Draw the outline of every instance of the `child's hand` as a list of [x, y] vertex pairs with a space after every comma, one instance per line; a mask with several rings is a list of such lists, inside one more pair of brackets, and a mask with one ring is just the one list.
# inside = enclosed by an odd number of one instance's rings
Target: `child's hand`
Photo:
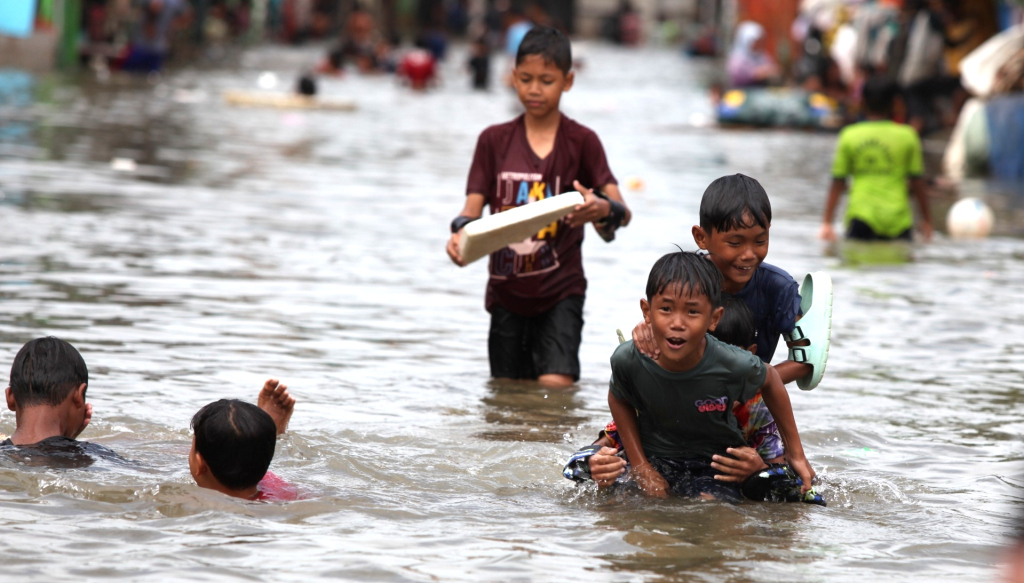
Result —
[[648, 461], [631, 469], [631, 475], [647, 496], [658, 498], [668, 498], [669, 485], [663, 477]]
[[574, 181], [574, 186], [578, 191], [584, 195], [584, 204], [576, 206], [573, 212], [566, 217], [572, 227], [580, 226], [590, 222], [598, 221], [608, 216], [611, 211], [611, 206], [609, 202], [593, 194], [593, 190], [585, 187], [578, 181]]
[[588, 460], [589, 467], [592, 479], [596, 482], [599, 488], [603, 488], [611, 485], [620, 476], [625, 473], [626, 461], [616, 455], [617, 450], [610, 447], [602, 447], [599, 451], [593, 454]]
[[833, 228], [830, 223], [822, 223], [819, 233], [819, 238], [826, 241], [833, 242], [837, 241], [837, 237]]
[[457, 265], [462, 266], [466, 266], [459, 252], [459, 247], [461, 231], [452, 234], [446, 247], [446, 251], [451, 260]]
[[655, 360], [659, 359], [660, 351], [654, 340], [652, 326], [642, 321], [632, 330], [632, 338], [637, 349], [643, 354]]
[[816, 474], [806, 458], [802, 456], [798, 458], [789, 458], [787, 455], [787, 461], [791, 467], [801, 479], [803, 483], [801, 490], [803, 494], [812, 488], [814, 479]]
[[756, 472], [768, 467], [755, 449], [749, 447], [727, 448], [728, 456], [714, 455], [712, 459], [711, 467], [722, 474], [715, 475], [715, 479], [720, 481], [741, 483]]

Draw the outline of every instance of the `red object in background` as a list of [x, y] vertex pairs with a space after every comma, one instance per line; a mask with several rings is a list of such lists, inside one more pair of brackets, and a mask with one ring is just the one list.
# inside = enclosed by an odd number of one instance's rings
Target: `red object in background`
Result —
[[737, 0], [737, 23], [748, 20], [761, 24], [765, 28], [764, 48], [784, 69], [800, 55], [799, 48], [791, 38], [791, 27], [799, 14], [800, 0]]
[[412, 88], [418, 90], [426, 89], [427, 85], [434, 80], [436, 73], [435, 59], [430, 52], [420, 49], [416, 49], [405, 54], [399, 63], [398, 70], [399, 75], [407, 78]]

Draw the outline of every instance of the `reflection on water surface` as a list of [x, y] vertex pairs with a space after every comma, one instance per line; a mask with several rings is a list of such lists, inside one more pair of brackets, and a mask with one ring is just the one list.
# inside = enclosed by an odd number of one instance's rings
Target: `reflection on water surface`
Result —
[[[39, 335], [56, 334], [79, 347], [92, 371], [89, 395], [97, 414], [83, 437], [116, 450], [133, 464], [58, 470], [0, 466], [4, 572], [18, 580], [176, 578], [231, 580], [548, 580], [567, 577], [591, 580], [991, 580], [995, 554], [1020, 517], [1021, 372], [1024, 366], [1024, 243], [1014, 237], [916, 247], [909, 264], [845, 266], [814, 238], [828, 182], [833, 135], [721, 130], [690, 125], [711, 110], [698, 83], [707, 66], [654, 50], [620, 52], [595, 45], [564, 110], [600, 134], [617, 176], [642, 176], [648, 188], [627, 195], [637, 218], [610, 246], [588, 234], [584, 252], [589, 285], [579, 388], [566, 392], [488, 381], [483, 263], [456, 269], [443, 254], [448, 222], [460, 206], [469, 162], [479, 130], [513, 115], [510, 93], [467, 94], [457, 54], [447, 65], [442, 89], [414, 96], [384, 77], [326, 80], [323, 92], [360, 101], [357, 113], [231, 109], [216, 98], [224, 89], [252, 87], [261, 69], [275, 69], [282, 78], [317, 55], [313, 50], [263, 49], [248, 54], [238, 70], [182, 71], [160, 82], [99, 85], [30, 80], [12, 100], [0, 88], [0, 192], [0, 362], [9, 363], [23, 342]], [[616, 343], [615, 328], [632, 329], [650, 264], [676, 242], [689, 250], [701, 192], [712, 179], [737, 170], [759, 177], [772, 197], [775, 218], [769, 260], [795, 275], [825, 268], [835, 280], [834, 337], [827, 378], [815, 392], [791, 392], [808, 455], [821, 477], [829, 508], [668, 500], [656, 503], [576, 487], [559, 475], [566, 456], [607, 423], [607, 360]], [[306, 489], [309, 499], [286, 505], [245, 504], [193, 486], [187, 471], [188, 419], [214, 397], [252, 399], [266, 377], [284, 378], [300, 401], [290, 431], [280, 442], [273, 470]], [[112, 168], [113, 157], [136, 160], [135, 172]], [[0, 432], [14, 429], [10, 413], [0, 416]]]

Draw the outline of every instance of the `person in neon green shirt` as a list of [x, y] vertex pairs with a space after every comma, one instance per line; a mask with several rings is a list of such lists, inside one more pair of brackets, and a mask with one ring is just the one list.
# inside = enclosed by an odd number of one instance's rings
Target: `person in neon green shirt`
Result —
[[910, 204], [910, 194], [917, 200], [921, 213], [920, 230], [925, 240], [930, 242], [933, 231], [923, 172], [922, 152], [919, 137], [913, 128], [890, 120], [896, 89], [892, 83], [880, 78], [873, 78], [866, 83], [863, 90], [863, 99], [867, 114], [867, 120], [846, 127], [839, 135], [832, 171], [833, 176], [820, 233], [822, 239], [836, 241], [836, 235], [832, 225], [839, 199], [846, 189], [848, 176], [853, 179], [845, 216], [846, 238], [861, 240], [911, 240], [914, 219]]

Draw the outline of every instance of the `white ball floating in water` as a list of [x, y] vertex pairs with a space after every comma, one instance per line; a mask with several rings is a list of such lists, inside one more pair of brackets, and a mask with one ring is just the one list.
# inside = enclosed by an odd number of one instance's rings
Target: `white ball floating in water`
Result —
[[274, 89], [278, 84], [278, 79], [276, 74], [272, 72], [267, 71], [260, 74], [257, 80], [257, 84], [261, 89], [268, 90]]
[[947, 217], [947, 231], [951, 237], [960, 238], [983, 238], [991, 234], [994, 223], [994, 214], [990, 207], [984, 202], [977, 198], [964, 198], [955, 203], [949, 210]]

